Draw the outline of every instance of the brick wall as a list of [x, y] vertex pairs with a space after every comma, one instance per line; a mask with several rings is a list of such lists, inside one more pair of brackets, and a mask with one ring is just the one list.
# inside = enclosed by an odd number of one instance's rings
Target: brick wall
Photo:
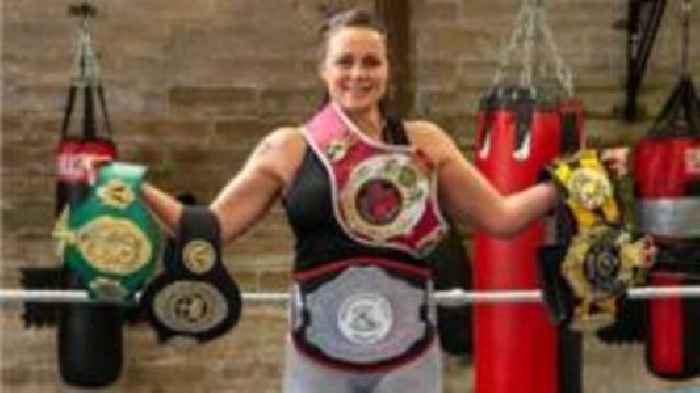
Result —
[[[241, 165], [258, 139], [277, 126], [302, 122], [315, 107], [321, 86], [316, 76], [315, 30], [321, 20], [320, 7], [330, 2], [289, 0], [151, 0], [139, 2], [124, 0], [97, 1], [100, 13], [94, 33], [121, 159], [149, 164], [152, 181], [169, 192], [192, 191], [203, 201], [209, 201]], [[50, 234], [54, 205], [54, 156], [70, 72], [76, 22], [65, 17], [68, 1], [5, 0], [2, 4], [2, 254], [1, 287], [18, 287], [18, 266], [56, 266]], [[471, 143], [477, 99], [493, 77], [499, 47], [508, 39], [518, 0], [413, 0], [411, 65], [415, 68], [413, 116], [428, 117], [445, 127], [464, 148]], [[587, 108], [587, 130], [594, 144], [630, 141], [641, 135], [675, 81], [678, 47], [677, 1], [671, 2], [654, 51], [640, 100], [648, 115], [640, 122], [626, 125], [613, 116], [613, 108], [622, 102], [625, 71], [625, 34], [612, 26], [625, 15], [625, 0], [550, 0], [550, 20], [562, 56], [576, 71], [578, 92]], [[272, 392], [279, 391], [285, 320], [284, 310], [270, 306], [249, 307], [238, 331], [214, 343], [185, 353], [157, 346], [150, 330], [144, 326], [129, 327], [125, 342], [127, 349], [125, 374], [109, 392], [155, 392]], [[54, 330], [24, 330], [18, 305], [3, 306], [0, 321], [2, 341], [0, 385], [13, 392], [73, 392], [57, 379]], [[245, 291], [280, 291], [285, 289], [293, 240], [279, 205], [260, 224], [226, 250], [226, 263]], [[637, 381], [630, 392], [650, 392], [644, 385], [671, 386], [644, 373], [640, 346], [607, 349], [592, 338], [586, 341], [586, 393], [621, 392], [620, 384]], [[447, 357], [446, 392], [468, 392], [472, 372], [467, 359]], [[360, 4], [372, 9], [373, 0], [329, 1], [336, 5]], [[695, 75], [700, 71], [700, 45], [695, 44], [692, 56]], [[700, 13], [695, 6], [693, 37], [700, 37]]]

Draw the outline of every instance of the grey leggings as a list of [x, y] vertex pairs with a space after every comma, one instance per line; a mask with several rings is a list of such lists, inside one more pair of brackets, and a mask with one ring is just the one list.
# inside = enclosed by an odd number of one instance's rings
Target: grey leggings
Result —
[[428, 349], [426, 353], [410, 362], [388, 372], [352, 372], [326, 367], [298, 352], [288, 336], [287, 343], [287, 354], [284, 387], [283, 393], [440, 393], [442, 389], [442, 363], [438, 340], [434, 340], [432, 347]]

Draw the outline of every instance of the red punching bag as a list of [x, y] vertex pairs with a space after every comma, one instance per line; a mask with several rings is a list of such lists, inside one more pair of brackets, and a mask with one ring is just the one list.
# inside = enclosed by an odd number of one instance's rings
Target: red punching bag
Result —
[[[478, 149], [475, 160], [476, 166], [501, 193], [508, 194], [520, 191], [535, 184], [542, 169], [557, 155], [579, 148], [580, 128], [576, 127], [569, 129], [562, 127], [564, 116], [558, 106], [538, 101], [529, 88], [510, 88], [500, 86], [482, 100], [478, 133]], [[571, 382], [570, 367], [562, 362], [563, 339], [550, 320], [543, 304], [478, 304], [474, 309], [476, 358], [476, 393], [529, 392], [564, 392], [559, 383]], [[539, 279], [537, 265], [537, 251], [544, 241], [544, 224], [536, 221], [515, 237], [505, 240], [496, 238], [484, 232], [476, 232], [474, 239], [474, 287], [479, 290], [539, 289]], [[574, 373], [578, 372], [576, 363], [573, 368]]]
[[[84, 164], [89, 159], [112, 159], [116, 157], [116, 149], [111, 139], [111, 129], [95, 56], [92, 51], [88, 29], [88, 19], [96, 14], [96, 10], [86, 2], [69, 8], [71, 16], [80, 16], [82, 24], [79, 32], [74, 74], [68, 97], [57, 155], [56, 213], [60, 214], [66, 206], [71, 207], [79, 205], [89, 192], [89, 183], [94, 174], [87, 170]], [[66, 384], [88, 387], [105, 386], [115, 381], [120, 374], [122, 362], [122, 329], [123, 311], [120, 306], [91, 304], [66, 304], [61, 309], [58, 330], [58, 358], [60, 373]], [[76, 274], [66, 266], [63, 270], [64, 287], [74, 289], [86, 289]]]
[[[684, 40], [681, 78], [666, 103], [646, 137], [639, 141], [634, 150], [635, 184], [638, 223], [641, 231], [654, 236], [658, 245], [657, 266], [650, 276], [650, 285], [700, 285], [698, 277], [700, 270], [700, 220], [700, 101], [687, 68], [689, 2], [685, 1], [683, 15]], [[648, 369], [657, 376], [673, 379], [700, 376], [700, 300], [687, 298], [651, 299], [648, 304], [648, 330], [645, 346]]]
[[[497, 75], [495, 86], [482, 98], [478, 118], [475, 165], [502, 194], [510, 194], [523, 190], [535, 184], [544, 167], [561, 154], [577, 150], [581, 146], [583, 121], [581, 103], [565, 93], [566, 80], [552, 83], [551, 79], [533, 77], [532, 70], [542, 69], [525, 63], [519, 82], [505, 81], [502, 70]], [[474, 307], [475, 393], [573, 393], [581, 391], [580, 372], [580, 336], [574, 333], [561, 331], [550, 321], [548, 312], [543, 304], [509, 303], [479, 304]], [[530, 225], [517, 235], [507, 240], [494, 237], [485, 232], [477, 232], [474, 237], [474, 287], [478, 290], [514, 290], [539, 288], [538, 249], [544, 242], [545, 230], [543, 222], [539, 221]], [[552, 48], [551, 35], [542, 18], [543, 10], [530, 1], [525, 1], [509, 49], [515, 48], [520, 39], [525, 40], [525, 53], [519, 57], [524, 63], [534, 59], [530, 50], [533, 44], [525, 26], [539, 29]], [[556, 53], [552, 53], [558, 70], [563, 72], [563, 66]], [[501, 70], [512, 65], [501, 63]], [[512, 56], [503, 56], [505, 62]]]
[[[116, 148], [111, 139], [111, 128], [105, 111], [104, 135], [100, 134], [94, 115], [95, 101], [92, 96], [96, 93], [101, 103], [104, 96], [102, 86], [78, 86], [74, 84], [69, 89], [68, 103], [66, 109], [58, 147], [56, 153], [57, 180], [56, 197], [56, 216], [60, 214], [66, 206], [79, 204], [89, 191], [89, 182], [94, 173], [89, 173], [84, 163], [90, 160], [111, 160], [116, 158]], [[71, 114], [75, 111], [84, 116], [79, 126], [80, 130], [71, 132], [70, 127]], [[76, 101], [81, 101], [83, 111], [75, 108]]]

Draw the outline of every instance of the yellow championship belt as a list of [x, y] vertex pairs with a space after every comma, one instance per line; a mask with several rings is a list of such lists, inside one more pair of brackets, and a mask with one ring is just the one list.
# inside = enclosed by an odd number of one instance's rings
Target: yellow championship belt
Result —
[[616, 320], [618, 298], [624, 296], [628, 288], [641, 284], [646, 279], [646, 273], [652, 264], [653, 260], [650, 250], [652, 246], [650, 238], [642, 238], [634, 242], [630, 233], [622, 229], [604, 225], [597, 225], [573, 237], [562, 264], [561, 272], [572, 290], [575, 300], [575, 305], [571, 321], [572, 328], [579, 330], [594, 330], [612, 323]]
[[[556, 160], [547, 171], [564, 196], [563, 200], [567, 213], [573, 220], [563, 221], [576, 228], [567, 228], [572, 237], [559, 246], [567, 247], [562, 259], [545, 263], [558, 263], [558, 272], [564, 283], [552, 279], [545, 283], [545, 296], [552, 312], [552, 304], [559, 308], [552, 313], [557, 321], [566, 320], [575, 330], [594, 330], [614, 322], [617, 314], [617, 301], [626, 294], [628, 288], [642, 283], [653, 263], [654, 249], [650, 237], [634, 238], [630, 218], [625, 215], [633, 209], [625, 205], [634, 203], [631, 188], [623, 186], [625, 173], [611, 170], [602, 161], [598, 150], [583, 150], [570, 157]], [[552, 298], [565, 293], [566, 300]]]
[[582, 150], [570, 159], [557, 159], [552, 166], [551, 172], [552, 178], [566, 194], [565, 201], [581, 230], [600, 223], [620, 223], [621, 217], [615, 197], [614, 190], [610, 175], [606, 167], [602, 163], [596, 150]]

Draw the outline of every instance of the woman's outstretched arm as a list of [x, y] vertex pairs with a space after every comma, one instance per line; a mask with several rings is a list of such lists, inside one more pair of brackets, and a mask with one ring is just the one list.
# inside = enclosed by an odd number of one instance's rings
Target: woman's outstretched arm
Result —
[[515, 235], [534, 220], [547, 214], [554, 206], [558, 198], [558, 192], [552, 183], [541, 183], [516, 193], [508, 195], [501, 194], [472, 164], [467, 161], [452, 139], [434, 123], [422, 122], [414, 122], [412, 136], [417, 146], [424, 149], [437, 165], [439, 193], [442, 208], [455, 220], [463, 225], [480, 227], [496, 236], [507, 237]]
[[[262, 140], [254, 150], [243, 167], [228, 183], [210, 205], [210, 209], [217, 217], [221, 226], [222, 242], [228, 242], [243, 234], [267, 213], [272, 205], [279, 197], [300, 160], [304, 145], [303, 139], [299, 133], [292, 129], [282, 129], [271, 133]], [[166, 228], [167, 232], [175, 233], [183, 208], [180, 202], [168, 194], [149, 184], [145, 184], [142, 189], [145, 202]]]

